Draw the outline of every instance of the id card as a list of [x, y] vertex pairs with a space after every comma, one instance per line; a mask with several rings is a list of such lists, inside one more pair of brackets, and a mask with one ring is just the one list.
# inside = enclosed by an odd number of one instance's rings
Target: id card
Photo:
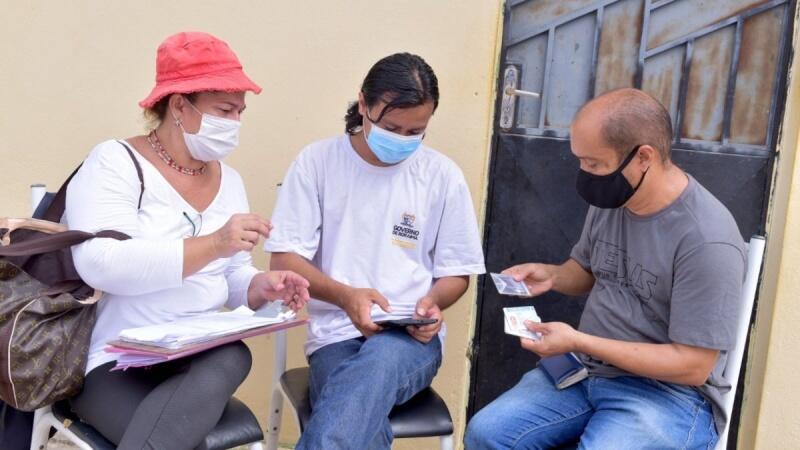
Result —
[[513, 307], [503, 308], [505, 323], [504, 330], [506, 334], [534, 340], [539, 340], [541, 337], [540, 333], [529, 331], [525, 325], [525, 321], [542, 322], [533, 306], [523, 306], [521, 307]]
[[490, 274], [499, 293], [503, 295], [526, 297], [532, 297], [527, 286], [524, 282], [516, 281], [511, 275], [492, 273]]

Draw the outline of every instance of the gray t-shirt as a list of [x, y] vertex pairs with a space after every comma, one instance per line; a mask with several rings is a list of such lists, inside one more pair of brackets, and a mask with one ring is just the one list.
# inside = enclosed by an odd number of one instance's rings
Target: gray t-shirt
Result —
[[[580, 239], [571, 252], [571, 258], [595, 276], [595, 281], [581, 318], [579, 330], [588, 334], [623, 341], [651, 343], [677, 343], [721, 351], [717, 364], [705, 384], [697, 389], [712, 404], [717, 430], [722, 431], [728, 419], [721, 408], [721, 394], [730, 391], [730, 385], [721, 376], [729, 351], [734, 347], [746, 262], [745, 245], [732, 215], [716, 198], [689, 175], [689, 184], [679, 198], [663, 210], [648, 216], [637, 216], [625, 208], [613, 209], [590, 208]], [[632, 374], [586, 355], [580, 355], [591, 374], [604, 377], [626, 376]]]

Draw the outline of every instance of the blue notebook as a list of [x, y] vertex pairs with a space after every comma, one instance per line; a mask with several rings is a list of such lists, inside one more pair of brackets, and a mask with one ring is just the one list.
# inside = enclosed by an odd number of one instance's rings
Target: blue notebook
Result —
[[588, 371], [578, 358], [572, 352], [564, 354], [541, 359], [538, 366], [550, 377], [557, 389], [564, 389], [588, 377]]

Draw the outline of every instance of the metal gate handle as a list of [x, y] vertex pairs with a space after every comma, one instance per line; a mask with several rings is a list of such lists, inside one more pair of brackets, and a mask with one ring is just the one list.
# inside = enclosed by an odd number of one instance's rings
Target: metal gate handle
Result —
[[504, 91], [504, 95], [513, 96], [532, 96], [530, 97], [540, 98], [540, 94], [536, 92], [522, 90], [516, 89], [510, 87], [506, 87]]
[[504, 75], [502, 96], [500, 116], [499, 127], [504, 130], [509, 130], [514, 127], [514, 123], [516, 104], [516, 97], [521, 96], [526, 96], [536, 98], [540, 98], [540, 93], [517, 89], [519, 77], [519, 69], [514, 65], [508, 65], [504, 71]]

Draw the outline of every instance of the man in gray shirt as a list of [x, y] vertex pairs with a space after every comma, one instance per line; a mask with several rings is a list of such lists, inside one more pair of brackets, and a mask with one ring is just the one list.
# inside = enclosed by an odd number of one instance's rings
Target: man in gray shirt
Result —
[[560, 265], [531, 263], [512, 267], [505, 272], [526, 283], [533, 296], [552, 290], [569, 295], [590, 294], [578, 330], [559, 322], [525, 325], [542, 336], [539, 340], [520, 339], [522, 347], [545, 357], [573, 351], [589, 369], [589, 378], [560, 391], [539, 367], [525, 375], [517, 385], [479, 412], [470, 422], [465, 440], [468, 449], [548, 448], [581, 438], [581, 448], [712, 448], [728, 419], [721, 409], [720, 395], [730, 388], [721, 377], [727, 351], [733, 348], [746, 262], [744, 244], [732, 215], [708, 190], [670, 161], [672, 132], [670, 116], [661, 104], [640, 90], [622, 89], [603, 94], [586, 104], [577, 114], [571, 128], [571, 149], [581, 163], [576, 189], [591, 206], [580, 238], [567, 261]]

